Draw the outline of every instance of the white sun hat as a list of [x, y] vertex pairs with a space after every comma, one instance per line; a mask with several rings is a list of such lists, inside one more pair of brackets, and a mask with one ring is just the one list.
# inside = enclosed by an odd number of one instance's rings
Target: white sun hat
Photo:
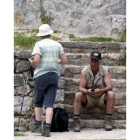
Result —
[[54, 32], [48, 24], [42, 24], [39, 28], [39, 34], [38, 32], [37, 36], [43, 36], [50, 35]]

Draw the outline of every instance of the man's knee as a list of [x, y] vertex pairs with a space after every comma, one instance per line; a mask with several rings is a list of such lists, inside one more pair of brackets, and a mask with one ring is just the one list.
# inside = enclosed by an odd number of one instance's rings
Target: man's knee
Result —
[[75, 100], [81, 102], [82, 101], [82, 97], [84, 95], [80, 92], [77, 92], [75, 95]]
[[107, 99], [115, 100], [113, 99], [115, 99], [115, 95], [113, 91], [108, 91], [107, 94]]

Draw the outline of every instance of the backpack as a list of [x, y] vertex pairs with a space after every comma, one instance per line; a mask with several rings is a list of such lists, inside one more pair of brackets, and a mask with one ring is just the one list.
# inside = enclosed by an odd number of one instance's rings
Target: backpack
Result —
[[66, 111], [63, 109], [59, 107], [57, 107], [53, 109], [53, 116], [51, 126], [51, 130], [49, 131], [54, 132], [59, 132], [68, 131], [68, 122], [69, 118], [68, 120], [68, 115]]

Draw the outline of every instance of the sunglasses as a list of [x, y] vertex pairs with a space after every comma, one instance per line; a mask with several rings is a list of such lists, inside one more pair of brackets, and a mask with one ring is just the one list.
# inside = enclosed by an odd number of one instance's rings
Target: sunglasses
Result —
[[92, 59], [91, 58], [91, 62], [98, 62], [100, 60]]

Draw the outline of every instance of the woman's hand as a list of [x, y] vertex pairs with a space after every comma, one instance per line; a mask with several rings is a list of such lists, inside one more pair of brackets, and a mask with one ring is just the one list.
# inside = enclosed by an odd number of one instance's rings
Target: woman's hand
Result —
[[28, 59], [30, 63], [30, 67], [32, 65], [33, 61], [32, 59]]

